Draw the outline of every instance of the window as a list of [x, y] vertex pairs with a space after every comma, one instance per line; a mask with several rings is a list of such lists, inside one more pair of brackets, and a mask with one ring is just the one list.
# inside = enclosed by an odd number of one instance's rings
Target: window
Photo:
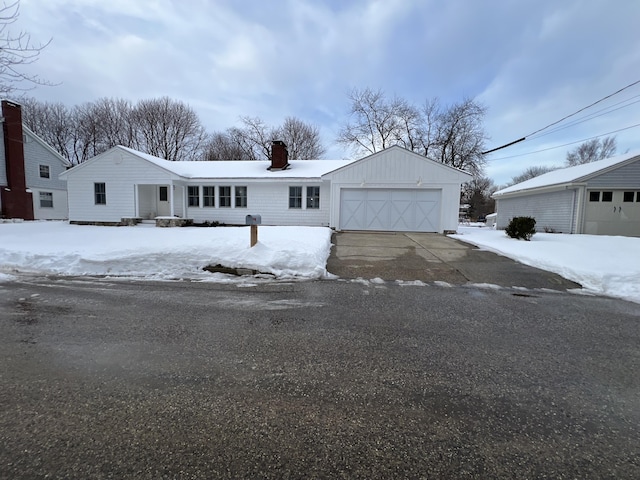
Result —
[[640, 191], [639, 191], [637, 192], [636, 193], [636, 202], [640, 202]]
[[39, 195], [40, 207], [43, 208], [53, 208], [53, 196], [52, 192], [40, 192]]
[[203, 206], [206, 207], [215, 207], [215, 186], [203, 186]]
[[94, 183], [94, 192], [95, 204], [98, 205], [106, 205], [106, 184], [102, 182], [103, 183]]
[[219, 189], [219, 207], [231, 207], [231, 187], [229, 186], [220, 186]]
[[634, 192], [631, 191], [627, 192], [625, 191], [623, 194], [623, 202], [633, 202], [634, 200]]
[[609, 191], [605, 191], [603, 192], [602, 193], [602, 202], [612, 202], [613, 196], [613, 192]]
[[306, 209], [320, 209], [320, 187], [316, 186], [310, 186], [306, 188], [307, 193], [306, 202]]
[[168, 187], [166, 186], [160, 186], [159, 189], [159, 201], [163, 201], [164, 202], [168, 201]]
[[302, 186], [293, 186], [289, 188], [289, 208], [302, 208]]
[[199, 202], [199, 197], [200, 187], [198, 186], [188, 186], [188, 206], [191, 207], [198, 207], [200, 203]]
[[235, 208], [247, 208], [247, 186], [235, 186]]
[[600, 200], [600, 192], [598, 191], [591, 191], [589, 195], [589, 201], [592, 202], [599, 202]]
[[39, 165], [39, 174], [40, 178], [50, 178], [50, 167], [47, 165]]

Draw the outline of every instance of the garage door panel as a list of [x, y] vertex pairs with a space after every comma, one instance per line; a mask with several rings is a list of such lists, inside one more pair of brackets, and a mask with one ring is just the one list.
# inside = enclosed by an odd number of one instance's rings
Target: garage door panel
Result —
[[347, 230], [416, 231], [435, 232], [439, 231], [440, 207], [440, 190], [388, 189], [346, 189], [341, 191], [340, 219], [340, 228]]

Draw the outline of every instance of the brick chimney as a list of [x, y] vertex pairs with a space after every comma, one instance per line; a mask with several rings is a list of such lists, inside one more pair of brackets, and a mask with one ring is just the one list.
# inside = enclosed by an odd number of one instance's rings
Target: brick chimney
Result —
[[7, 186], [0, 186], [0, 192], [2, 208], [2, 216], [8, 218], [20, 218], [28, 220], [34, 220], [32, 193], [28, 192], [26, 184], [21, 107], [19, 104], [3, 99], [1, 103], [3, 120], [2, 129], [4, 140], [4, 148]]
[[272, 146], [271, 165], [267, 170], [285, 170], [290, 166], [288, 162], [288, 153], [286, 145], [283, 141], [276, 140], [272, 142]]

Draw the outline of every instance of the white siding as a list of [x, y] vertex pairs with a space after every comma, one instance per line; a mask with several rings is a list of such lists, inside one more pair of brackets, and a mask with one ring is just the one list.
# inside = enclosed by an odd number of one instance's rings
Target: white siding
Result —
[[[44, 189], [32, 189], [32, 193], [34, 218], [40, 220], [59, 220], [66, 219], [68, 214], [67, 195], [66, 190], [57, 190], [42, 188]], [[50, 207], [40, 208], [40, 192], [52, 192], [53, 202], [53, 208]]]
[[330, 226], [338, 229], [340, 225], [340, 206], [341, 190], [363, 188], [437, 190], [441, 191], [441, 208], [439, 232], [456, 230], [458, 225], [459, 204], [461, 183], [468, 181], [472, 178], [467, 174], [430, 160], [401, 148], [391, 148], [357, 161], [337, 171], [326, 175], [332, 184], [332, 204], [330, 214]]
[[560, 233], [573, 233], [572, 226], [574, 222], [575, 202], [574, 198], [576, 194], [575, 190], [564, 190], [555, 192], [526, 195], [509, 198], [496, 198], [497, 218], [497, 229], [505, 229], [512, 218], [520, 216], [528, 216], [536, 219], [536, 231], [543, 231], [548, 228]]
[[[108, 222], [118, 222], [124, 217], [136, 217], [136, 184], [169, 184], [173, 175], [148, 162], [123, 151], [115, 149], [108, 152], [75, 167], [66, 176], [69, 195], [69, 221]], [[106, 205], [95, 205], [94, 186], [95, 182], [106, 183]], [[177, 186], [176, 192], [182, 190]], [[175, 211], [180, 215], [182, 211]]]
[[[235, 208], [235, 196], [232, 194], [232, 207], [219, 208], [218, 191], [216, 187], [216, 207], [203, 207], [201, 202], [201, 207], [188, 207], [187, 217], [192, 219], [197, 223], [208, 221], [217, 221], [221, 223], [232, 225], [244, 225], [246, 215], [261, 215], [262, 225], [284, 225], [329, 226], [329, 214], [330, 192], [329, 183], [309, 180], [282, 179], [266, 181], [244, 181], [240, 180], [198, 183], [198, 185], [217, 186], [247, 186], [247, 208]], [[320, 209], [306, 209], [306, 186], [320, 186]], [[302, 209], [289, 208], [289, 186], [303, 186]]]

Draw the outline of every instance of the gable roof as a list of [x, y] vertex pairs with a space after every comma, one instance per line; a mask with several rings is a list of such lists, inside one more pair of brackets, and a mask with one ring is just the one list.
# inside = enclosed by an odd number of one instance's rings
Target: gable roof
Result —
[[66, 159], [51, 146], [30, 129], [23, 123], [23, 133], [33, 139], [50, 153], [66, 167], [70, 167], [72, 165], [71, 162]]
[[406, 154], [426, 163], [432, 164], [436, 167], [448, 170], [467, 177], [471, 178], [474, 176], [465, 171], [428, 158], [422, 155], [405, 148], [398, 145], [394, 145], [356, 160], [351, 161], [338, 168], [333, 171], [326, 173], [337, 173], [338, 171], [365, 161], [377, 156], [386, 155], [390, 152], [397, 150], [401, 151]]
[[500, 196], [506, 194], [542, 188], [583, 182], [591, 178], [629, 163], [632, 163], [640, 159], [640, 151], [636, 151], [623, 154], [597, 161], [571, 167], [555, 170], [514, 185], [502, 189], [494, 193], [493, 196]]
[[355, 160], [299, 160], [289, 161], [290, 167], [285, 170], [266, 170], [272, 163], [268, 161], [170, 161], [123, 146], [116, 146], [108, 151], [80, 164], [61, 174], [61, 177], [65, 177], [69, 174], [91, 164], [94, 160], [107, 155], [115, 150], [120, 150], [157, 166], [168, 172], [186, 179], [269, 179], [282, 178], [319, 179], [325, 174], [350, 163]]

